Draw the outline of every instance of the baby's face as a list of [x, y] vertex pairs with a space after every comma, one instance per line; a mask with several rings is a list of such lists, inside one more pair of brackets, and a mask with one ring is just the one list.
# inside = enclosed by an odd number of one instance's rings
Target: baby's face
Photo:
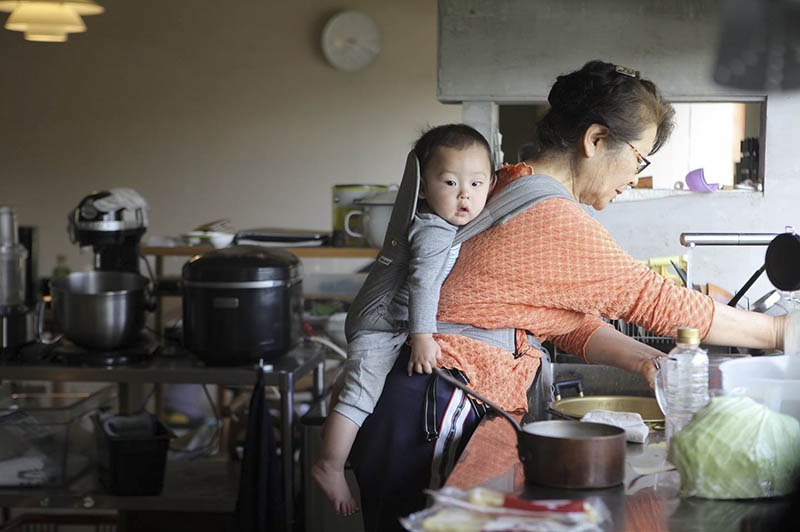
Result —
[[491, 176], [491, 165], [486, 149], [476, 143], [464, 149], [457, 149], [440, 146], [436, 148], [423, 173], [423, 190], [419, 195], [425, 199], [430, 210], [453, 225], [462, 226], [475, 218], [483, 209], [493, 184]]

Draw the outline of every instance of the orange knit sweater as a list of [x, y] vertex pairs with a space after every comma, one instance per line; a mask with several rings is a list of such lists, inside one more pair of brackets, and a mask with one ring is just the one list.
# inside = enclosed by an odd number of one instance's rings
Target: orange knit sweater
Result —
[[[529, 331], [542, 341], [548, 340], [563, 350], [585, 357], [585, 347], [594, 332], [606, 324], [597, 315], [636, 323], [657, 334], [673, 336], [679, 326], [697, 327], [703, 339], [708, 334], [713, 316], [713, 300], [699, 292], [687, 290], [665, 279], [623, 251], [602, 225], [586, 213], [575, 201], [557, 198], [540, 202], [503, 225], [487, 230], [463, 244], [459, 258], [441, 290], [437, 319], [487, 328], [515, 328]], [[540, 353], [534, 350], [518, 359], [498, 348], [459, 335], [436, 335], [443, 352], [442, 366], [459, 368], [466, 373], [473, 388], [508, 411], [527, 410], [526, 392], [538, 368]], [[530, 167], [521, 164], [502, 168], [498, 174], [498, 189], [517, 178], [531, 173]]]

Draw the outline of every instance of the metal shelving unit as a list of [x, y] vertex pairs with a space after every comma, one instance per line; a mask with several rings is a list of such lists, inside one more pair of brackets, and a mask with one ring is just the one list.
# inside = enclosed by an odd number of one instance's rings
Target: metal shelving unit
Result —
[[[287, 530], [292, 530], [294, 525], [294, 449], [292, 436], [295, 423], [294, 396], [297, 380], [313, 373], [312, 395], [318, 400], [324, 392], [325, 348], [315, 344], [303, 344], [264, 367], [207, 367], [187, 353], [170, 357], [161, 355], [144, 364], [113, 367], [70, 366], [51, 363], [28, 363], [0, 362], [0, 380], [25, 380], [93, 382], [118, 383], [120, 408], [123, 412], [131, 405], [141, 405], [139, 387], [149, 383], [180, 383], [234, 385], [254, 385], [257, 371], [264, 371], [264, 385], [277, 387], [280, 395], [281, 425], [282, 443], [283, 486], [286, 504]], [[94, 479], [94, 474], [84, 475], [63, 488], [45, 489], [28, 488], [0, 489], [0, 507], [63, 508], [111, 508], [121, 510], [144, 510], [230, 512], [234, 510], [238, 484], [238, 471], [233, 471], [228, 461], [216, 458], [189, 462], [168, 462], [164, 491], [160, 496], [134, 497], [113, 496], [103, 492]]]

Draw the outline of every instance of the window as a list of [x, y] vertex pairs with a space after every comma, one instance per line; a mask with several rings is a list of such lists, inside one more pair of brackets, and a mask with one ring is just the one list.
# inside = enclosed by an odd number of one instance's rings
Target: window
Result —
[[[759, 151], [761, 132], [762, 102], [712, 102], [708, 103], [673, 103], [676, 113], [674, 130], [669, 142], [649, 158], [653, 162], [640, 176], [640, 186], [644, 188], [664, 189], [689, 188], [685, 179], [690, 171], [702, 168], [705, 182], [724, 191], [734, 189], [759, 190], [763, 189], [763, 178], [760, 174]], [[548, 105], [501, 105], [499, 111], [499, 123], [505, 162], [519, 162], [532, 138], [533, 126], [548, 109]]]

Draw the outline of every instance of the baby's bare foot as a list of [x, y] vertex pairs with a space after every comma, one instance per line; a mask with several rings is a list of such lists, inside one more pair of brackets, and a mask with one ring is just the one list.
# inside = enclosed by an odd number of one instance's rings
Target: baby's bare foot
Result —
[[343, 470], [330, 465], [322, 460], [320, 460], [312, 466], [312, 477], [317, 484], [323, 491], [333, 505], [335, 511], [341, 515], [348, 516], [360, 510], [351, 493], [345, 478]]

